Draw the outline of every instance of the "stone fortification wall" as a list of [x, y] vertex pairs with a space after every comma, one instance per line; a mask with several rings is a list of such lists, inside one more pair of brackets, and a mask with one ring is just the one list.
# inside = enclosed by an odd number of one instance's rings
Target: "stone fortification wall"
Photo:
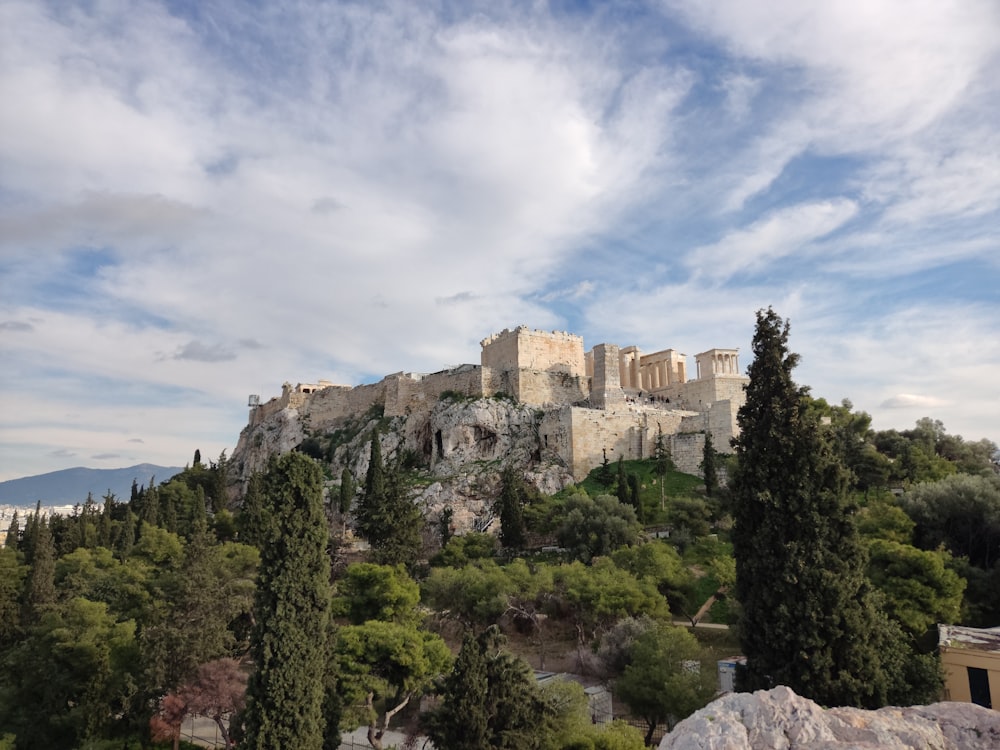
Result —
[[452, 391], [466, 397], [477, 398], [484, 394], [483, 367], [468, 364], [452, 369], [429, 374], [399, 373], [386, 378], [385, 416], [403, 416], [412, 412], [430, 410], [445, 391]]
[[298, 408], [301, 415], [314, 429], [338, 423], [350, 417], [366, 413], [373, 405], [384, 403], [385, 399], [387, 378], [377, 383], [362, 385], [351, 388], [339, 386], [324, 389], [311, 394], [307, 398]]
[[671, 457], [677, 469], [682, 472], [700, 476], [701, 472], [700, 465], [703, 459], [705, 439], [704, 432], [680, 432], [670, 437], [670, 443]]
[[711, 404], [718, 401], [744, 401], [744, 387], [748, 380], [747, 376], [737, 375], [720, 375], [689, 381], [682, 384], [671, 385], [661, 391], [656, 392], [658, 396], [667, 398], [679, 408], [698, 411], [708, 409]]
[[521, 370], [511, 374], [516, 387], [513, 394], [520, 402], [535, 406], [548, 406], [580, 403], [587, 400], [590, 391], [588, 379], [581, 376], [563, 372], [553, 371]]
[[[381, 404], [387, 417], [419, 417], [425, 421], [447, 390], [471, 399], [508, 394], [522, 405], [539, 411], [538, 453], [561, 462], [579, 480], [608, 456], [608, 460], [648, 458], [653, 452], [658, 424], [670, 441], [675, 463], [682, 472], [699, 473], [705, 430], [711, 432], [717, 451], [729, 452], [731, 438], [737, 433], [736, 412], [745, 399], [744, 387], [749, 378], [739, 374], [736, 350], [713, 349], [698, 355], [699, 379], [686, 381], [685, 355], [669, 349], [644, 355], [636, 348], [603, 343], [584, 355], [582, 337], [563, 332], [546, 332], [520, 327], [487, 337], [482, 342], [481, 365], [465, 365], [431, 374], [395, 373], [374, 384], [349, 387], [327, 383], [284, 385], [280, 396], [251, 410], [249, 425], [242, 436], [237, 452], [290, 449], [307, 436], [327, 432]], [[419, 441], [430, 458], [440, 441], [440, 453], [444, 452], [444, 433], [425, 425]], [[270, 433], [282, 433], [279, 440], [271, 440]], [[659, 386], [650, 392], [650, 382]]]
[[530, 329], [525, 326], [520, 326], [512, 331], [508, 329], [482, 340], [481, 365], [498, 370], [529, 370], [562, 372], [582, 377], [586, 376], [584, 360], [583, 337], [573, 334], [555, 331], [549, 332]]
[[[594, 468], [602, 464], [605, 454], [610, 462], [616, 461], [620, 455], [627, 460], [647, 458], [653, 454], [658, 428], [668, 437], [679, 431], [686, 418], [693, 415], [684, 412], [640, 406], [625, 406], [611, 410], [606, 410], [572, 407], [560, 413], [560, 417], [564, 422], [568, 422], [569, 448], [561, 457], [571, 469], [572, 474], [577, 481], [582, 480]], [[555, 433], [556, 428], [543, 421], [542, 435], [548, 427]], [[696, 474], [700, 456], [693, 466]]]

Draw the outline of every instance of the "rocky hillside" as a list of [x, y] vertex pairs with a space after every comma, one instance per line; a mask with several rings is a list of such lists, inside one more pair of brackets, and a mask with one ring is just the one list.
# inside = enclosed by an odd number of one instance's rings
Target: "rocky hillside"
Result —
[[400, 458], [406, 465], [420, 469], [421, 480], [414, 489], [414, 498], [428, 517], [434, 517], [445, 507], [452, 507], [456, 529], [463, 531], [488, 522], [500, 468], [510, 463], [521, 469], [537, 490], [553, 493], [572, 483], [570, 470], [554, 458], [543, 456], [538, 430], [544, 411], [502, 398], [463, 399], [446, 397], [425, 409], [403, 417], [383, 418], [379, 409], [372, 409], [366, 414], [322, 423], [307, 408], [286, 408], [243, 430], [231, 462], [235, 477], [244, 484], [252, 473], [264, 469], [270, 456], [298, 448], [321, 459], [329, 468], [332, 485], [338, 482], [343, 468], [348, 468], [360, 483], [367, 472], [371, 435], [378, 426], [382, 453], [387, 459]]
[[972, 704], [951, 702], [905, 708], [888, 707], [873, 711], [850, 708], [824, 709], [786, 687], [780, 687], [767, 691], [729, 694], [715, 701], [678, 724], [660, 743], [659, 750], [911, 750], [983, 750], [1000, 747], [1000, 713]]

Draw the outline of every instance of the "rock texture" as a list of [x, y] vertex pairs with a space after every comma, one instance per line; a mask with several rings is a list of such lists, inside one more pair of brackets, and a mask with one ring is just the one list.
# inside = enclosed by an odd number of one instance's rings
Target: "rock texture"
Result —
[[324, 449], [334, 439], [336, 444], [328, 463], [332, 490], [345, 466], [361, 483], [367, 471], [372, 430], [380, 424], [380, 442], [384, 457], [408, 456], [412, 464], [420, 467], [427, 481], [413, 489], [413, 499], [431, 520], [447, 507], [452, 509], [455, 531], [489, 528], [501, 466], [511, 464], [523, 471], [526, 479], [540, 491], [551, 494], [573, 483], [572, 470], [550, 452], [544, 457], [538, 427], [543, 415], [540, 410], [502, 398], [458, 399], [443, 399], [405, 416], [384, 418], [377, 414], [345, 419], [325, 420], [310, 411], [308, 401], [298, 408], [286, 407], [244, 430], [232, 459], [234, 479], [244, 484], [252, 472], [263, 470], [270, 456], [292, 450], [309, 438], [317, 439]]
[[1000, 713], [973, 704], [950, 702], [904, 708], [888, 707], [873, 711], [850, 708], [824, 709], [785, 686], [768, 691], [730, 694], [718, 699], [678, 724], [660, 743], [659, 750], [897, 750], [916, 748], [923, 750], [1000, 750]]

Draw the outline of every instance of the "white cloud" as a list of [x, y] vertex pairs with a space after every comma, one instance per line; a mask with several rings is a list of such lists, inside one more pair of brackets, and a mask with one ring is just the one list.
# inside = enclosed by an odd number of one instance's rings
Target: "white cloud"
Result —
[[[478, 361], [480, 338], [511, 325], [578, 330], [590, 339], [694, 349], [748, 344], [755, 309], [772, 304], [822, 349], [851, 327], [844, 315], [855, 311], [890, 320], [907, 301], [887, 301], [878, 280], [903, 279], [961, 258], [996, 269], [995, 219], [1000, 200], [997, 158], [997, 5], [979, 0], [901, 6], [893, 3], [667, 3], [670, 24], [608, 8], [565, 12], [544, 5], [485, 3], [444, 14], [422, 3], [219, 5], [194, 13], [158, 2], [47, 5], [13, 0], [0, 5], [0, 96], [19, 105], [0, 109], [0, 296], [1, 396], [12, 418], [0, 424], [0, 440], [61, 447], [78, 455], [155, 455], [160, 463], [178, 463], [197, 446], [208, 454], [236, 440], [247, 393], [275, 393], [283, 380], [357, 382], [402, 369], [432, 372], [447, 363]], [[899, 394], [925, 394], [963, 409], [939, 387], [882, 368], [882, 347], [904, 347], [908, 330], [897, 326], [887, 344], [861, 325], [856, 362], [878, 362], [867, 385], [841, 363], [831, 370], [875, 406]], [[939, 372], [971, 377], [969, 370], [947, 361]]]
[[898, 394], [883, 401], [879, 406], [884, 409], [914, 408], [915, 407], [921, 409], [936, 408], [947, 405], [949, 403], [942, 399], [934, 397], [915, 394]]
[[857, 213], [857, 205], [851, 201], [841, 199], [787, 207], [761, 218], [746, 228], [732, 232], [714, 244], [694, 249], [684, 262], [696, 272], [708, 277], [725, 279], [744, 272], [756, 272], [767, 266], [796, 253], [808, 252], [808, 245], [841, 227]]

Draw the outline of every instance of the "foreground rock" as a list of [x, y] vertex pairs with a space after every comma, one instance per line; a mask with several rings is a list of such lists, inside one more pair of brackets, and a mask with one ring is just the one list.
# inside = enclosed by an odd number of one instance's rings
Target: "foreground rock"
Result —
[[729, 694], [715, 701], [678, 724], [659, 744], [660, 750], [898, 750], [914, 748], [925, 750], [977, 750], [1000, 749], [1000, 713], [973, 704], [950, 702], [904, 708], [888, 707], [873, 711], [850, 708], [824, 709], [785, 686], [768, 691]]

